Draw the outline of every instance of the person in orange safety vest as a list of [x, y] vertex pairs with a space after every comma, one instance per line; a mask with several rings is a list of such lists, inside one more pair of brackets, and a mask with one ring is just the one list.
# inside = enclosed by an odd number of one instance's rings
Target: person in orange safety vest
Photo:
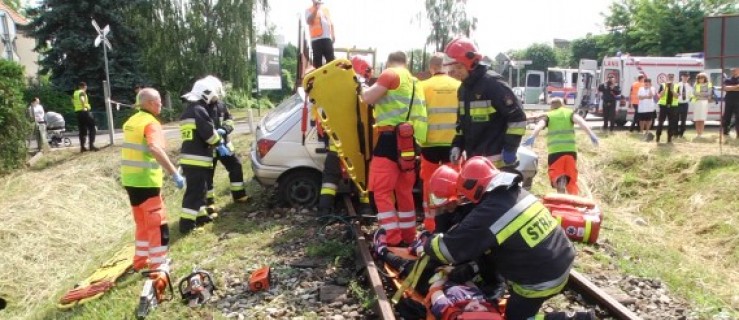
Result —
[[313, 5], [306, 10], [306, 20], [309, 29], [311, 40], [311, 45], [313, 53], [312, 61], [315, 68], [320, 68], [323, 64], [324, 57], [327, 63], [335, 60], [333, 44], [335, 40], [334, 26], [328, 9], [324, 6], [322, 0], [313, 0]]

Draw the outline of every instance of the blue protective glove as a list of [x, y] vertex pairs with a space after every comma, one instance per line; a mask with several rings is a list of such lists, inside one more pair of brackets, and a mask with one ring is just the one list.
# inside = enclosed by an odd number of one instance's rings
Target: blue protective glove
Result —
[[599, 140], [595, 134], [594, 134], [590, 136], [591, 141], [595, 147], [599, 146]]
[[215, 131], [222, 137], [224, 137], [226, 135], [226, 131], [224, 129], [220, 128]]
[[183, 176], [179, 173], [175, 173], [172, 177], [172, 179], [178, 189], [183, 189], [185, 185], [185, 180]]
[[532, 146], [535, 142], [535, 137], [533, 136], [527, 137], [524, 141], [523, 145], [526, 146]]
[[233, 155], [232, 154], [232, 153], [225, 144], [226, 143], [220, 143], [216, 148], [216, 152], [217, 152], [219, 156], [224, 157]]
[[502, 157], [503, 161], [506, 165], [510, 165], [514, 164], [517, 160], [517, 156], [516, 151], [508, 151], [504, 149], [502, 152]]

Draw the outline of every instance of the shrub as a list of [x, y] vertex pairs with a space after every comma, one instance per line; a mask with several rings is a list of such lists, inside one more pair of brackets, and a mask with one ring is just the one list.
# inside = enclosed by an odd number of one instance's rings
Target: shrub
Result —
[[32, 123], [26, 113], [26, 108], [22, 94], [24, 86], [23, 66], [8, 60], [0, 59], [0, 129], [0, 170], [0, 174], [4, 174], [22, 166], [26, 158], [28, 152], [26, 142], [26, 138], [32, 131]]

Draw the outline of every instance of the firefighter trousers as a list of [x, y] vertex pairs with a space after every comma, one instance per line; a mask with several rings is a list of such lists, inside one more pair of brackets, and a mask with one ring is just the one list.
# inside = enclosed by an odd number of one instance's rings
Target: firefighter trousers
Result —
[[207, 198], [206, 205], [213, 205], [215, 202], [215, 192], [213, 184], [213, 181], [217, 164], [220, 161], [229, 173], [230, 189], [232, 197], [235, 201], [245, 198], [246, 196], [245, 186], [243, 174], [243, 167], [239, 158], [234, 154], [232, 155], [223, 157], [216, 155], [213, 159], [213, 166], [210, 170], [210, 173], [207, 182]]
[[194, 221], [199, 217], [203, 217], [207, 216], [205, 208], [206, 204], [207, 182], [211, 173], [211, 168], [186, 165], [182, 165], [183, 174], [186, 180], [186, 187], [182, 202], [182, 206], [180, 214], [180, 219]]
[[369, 188], [373, 193], [374, 201], [377, 208], [377, 218], [380, 225], [387, 233], [387, 243], [391, 246], [396, 246], [402, 241], [408, 244], [412, 243], [416, 234], [416, 226], [415, 207], [412, 193], [415, 180], [415, 171], [401, 171], [396, 161], [382, 156], [374, 156], [370, 162]]
[[318, 207], [319, 213], [321, 215], [329, 214], [333, 211], [336, 192], [342, 176], [340, 164], [340, 160], [336, 151], [334, 150], [330, 150], [327, 154], [324, 163], [324, 169], [322, 175], [322, 182]]
[[133, 258], [133, 266], [135, 270], [140, 270], [148, 268], [153, 271], [166, 261], [168, 249], [169, 237], [169, 231], [164, 204], [162, 198], [160, 188], [151, 188], [125, 187], [128, 194], [135, 222], [135, 254]]

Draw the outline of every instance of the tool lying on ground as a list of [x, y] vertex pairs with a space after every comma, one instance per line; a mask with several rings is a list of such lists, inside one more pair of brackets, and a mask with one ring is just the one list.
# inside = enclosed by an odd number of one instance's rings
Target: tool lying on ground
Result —
[[548, 194], [543, 197], [543, 203], [550, 211], [553, 217], [557, 219], [565, 233], [570, 240], [585, 243], [593, 243], [597, 242], [600, 228], [603, 216], [602, 212], [593, 200], [581, 196], [555, 193]]
[[196, 307], [201, 306], [206, 303], [217, 289], [210, 272], [204, 270], [195, 268], [192, 273], [180, 280], [178, 286], [182, 299], [188, 306], [193, 308]]
[[58, 304], [58, 308], [63, 309], [71, 308], [79, 304], [82, 304], [100, 297], [114, 286], [117, 279], [126, 273], [132, 266], [132, 259], [135, 249], [134, 245], [128, 245], [115, 253], [111, 258], [106, 261], [88, 277], [75, 285], [74, 289], [70, 290], [63, 295]]
[[[142, 291], [140, 297], [139, 303], [136, 310], [136, 315], [139, 320], [143, 319], [161, 303], [172, 298], [174, 294], [169, 273], [171, 260], [168, 259], [165, 263], [161, 264], [156, 270], [150, 270], [142, 271], [142, 275], [147, 277]], [[169, 297], [164, 297], [168, 286], [169, 290]]]
[[265, 290], [269, 290], [271, 281], [273, 276], [271, 270], [269, 266], [265, 266], [252, 272], [249, 279], [249, 287], [250, 291], [255, 292]]

